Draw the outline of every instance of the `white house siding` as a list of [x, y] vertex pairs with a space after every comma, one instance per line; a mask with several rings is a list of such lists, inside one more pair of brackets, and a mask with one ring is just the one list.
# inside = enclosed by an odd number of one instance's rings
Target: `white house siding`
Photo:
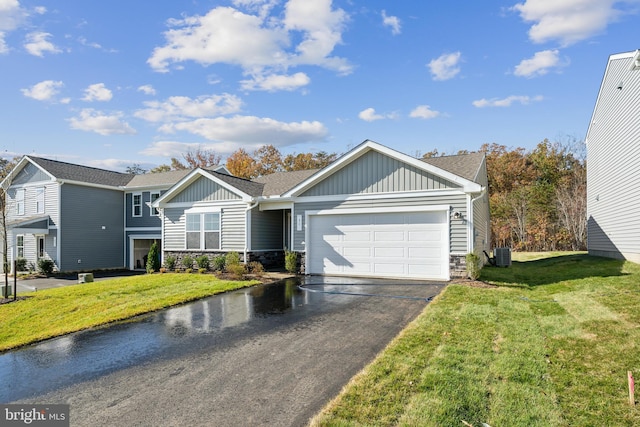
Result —
[[640, 263], [640, 83], [640, 70], [631, 70], [632, 54], [611, 56], [601, 87], [587, 135], [588, 166], [587, 171], [587, 183], [588, 249], [591, 254], [630, 259]]
[[[239, 203], [231, 205], [223, 205], [221, 212], [221, 251], [243, 251], [245, 247], [245, 219], [246, 203]], [[185, 250], [186, 243], [185, 236], [185, 223], [186, 219], [185, 210], [189, 208], [181, 207], [169, 207], [164, 209], [164, 226], [163, 245], [165, 251], [181, 251]]]
[[473, 237], [474, 243], [473, 250], [480, 256], [483, 261], [486, 261], [482, 253], [483, 250], [490, 251], [490, 244], [491, 240], [489, 198], [487, 177], [486, 162], [483, 162], [476, 180], [485, 190], [481, 197], [477, 198], [473, 203]]
[[[301, 199], [295, 204], [293, 212], [294, 232], [294, 251], [305, 251], [303, 242], [305, 238], [305, 212], [332, 209], [338, 212], [342, 209], [356, 209], [379, 208], [429, 206], [451, 206], [452, 210], [461, 212], [463, 216], [467, 217], [467, 195], [461, 192], [441, 194], [435, 193], [431, 195], [418, 197], [378, 198], [339, 201], [305, 202]], [[450, 230], [450, 252], [456, 254], [467, 254], [467, 222], [460, 220], [452, 220]], [[302, 222], [302, 227], [299, 231], [297, 226], [298, 216]]]
[[300, 196], [315, 196], [345, 194], [368, 194], [454, 188], [459, 186], [447, 181], [442, 178], [390, 157], [376, 151], [369, 151], [340, 170], [335, 172], [324, 180], [305, 192]]

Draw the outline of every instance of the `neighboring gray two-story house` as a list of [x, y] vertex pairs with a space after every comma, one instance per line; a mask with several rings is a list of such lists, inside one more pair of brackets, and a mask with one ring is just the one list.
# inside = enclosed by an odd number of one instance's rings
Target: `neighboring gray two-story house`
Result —
[[640, 262], [640, 50], [611, 55], [608, 61], [586, 137], [587, 153], [587, 205], [588, 227], [588, 249], [590, 254]]

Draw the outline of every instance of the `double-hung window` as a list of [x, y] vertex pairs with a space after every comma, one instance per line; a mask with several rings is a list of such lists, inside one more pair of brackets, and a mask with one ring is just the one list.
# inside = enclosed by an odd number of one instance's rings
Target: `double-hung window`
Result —
[[[160, 196], [160, 193], [158, 192], [151, 192], [150, 195], [150, 202], [152, 203], [157, 200]], [[150, 215], [153, 216], [159, 216], [159, 213], [157, 209], [152, 207], [150, 207]]]
[[132, 216], [135, 217], [141, 217], [142, 215], [142, 194], [140, 193], [136, 193], [132, 194]]
[[24, 236], [22, 235], [17, 235], [16, 238], [16, 252], [17, 258], [24, 258]]
[[37, 188], [36, 189], [36, 213], [41, 214], [45, 213], [45, 188], [43, 187], [39, 187]]
[[186, 249], [210, 250], [215, 249], [220, 249], [220, 212], [186, 212]]
[[17, 189], [15, 195], [16, 216], [17, 215], [24, 215], [25, 211], [25, 190], [23, 189]]

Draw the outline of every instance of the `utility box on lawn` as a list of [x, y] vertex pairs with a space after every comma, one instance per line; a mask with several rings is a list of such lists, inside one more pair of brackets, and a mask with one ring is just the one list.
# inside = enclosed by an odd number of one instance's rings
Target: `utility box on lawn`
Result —
[[5, 294], [5, 288], [8, 288], [8, 291], [7, 296], [12, 296], [13, 294], [13, 290], [11, 286], [0, 285], [0, 298], [4, 298]]
[[78, 275], [78, 283], [82, 284], [83, 283], [87, 283], [94, 282], [94, 278], [93, 273], [81, 273], [79, 274]]

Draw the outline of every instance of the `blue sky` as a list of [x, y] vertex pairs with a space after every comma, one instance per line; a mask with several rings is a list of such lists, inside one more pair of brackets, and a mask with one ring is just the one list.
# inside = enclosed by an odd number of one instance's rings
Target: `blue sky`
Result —
[[242, 147], [249, 152], [267, 143], [276, 146], [283, 154], [321, 151], [343, 153], [368, 138], [412, 156], [434, 150], [451, 154], [461, 150], [478, 150], [484, 142], [531, 149], [544, 139], [584, 138], [609, 54], [638, 49], [640, 0], [470, 0], [398, 1], [353, 0], [107, 1], [66, 0], [61, 2], [0, 0], [0, 148], [5, 158], [28, 154], [116, 170], [136, 164], [149, 169], [195, 149], [212, 150], [224, 157]]

